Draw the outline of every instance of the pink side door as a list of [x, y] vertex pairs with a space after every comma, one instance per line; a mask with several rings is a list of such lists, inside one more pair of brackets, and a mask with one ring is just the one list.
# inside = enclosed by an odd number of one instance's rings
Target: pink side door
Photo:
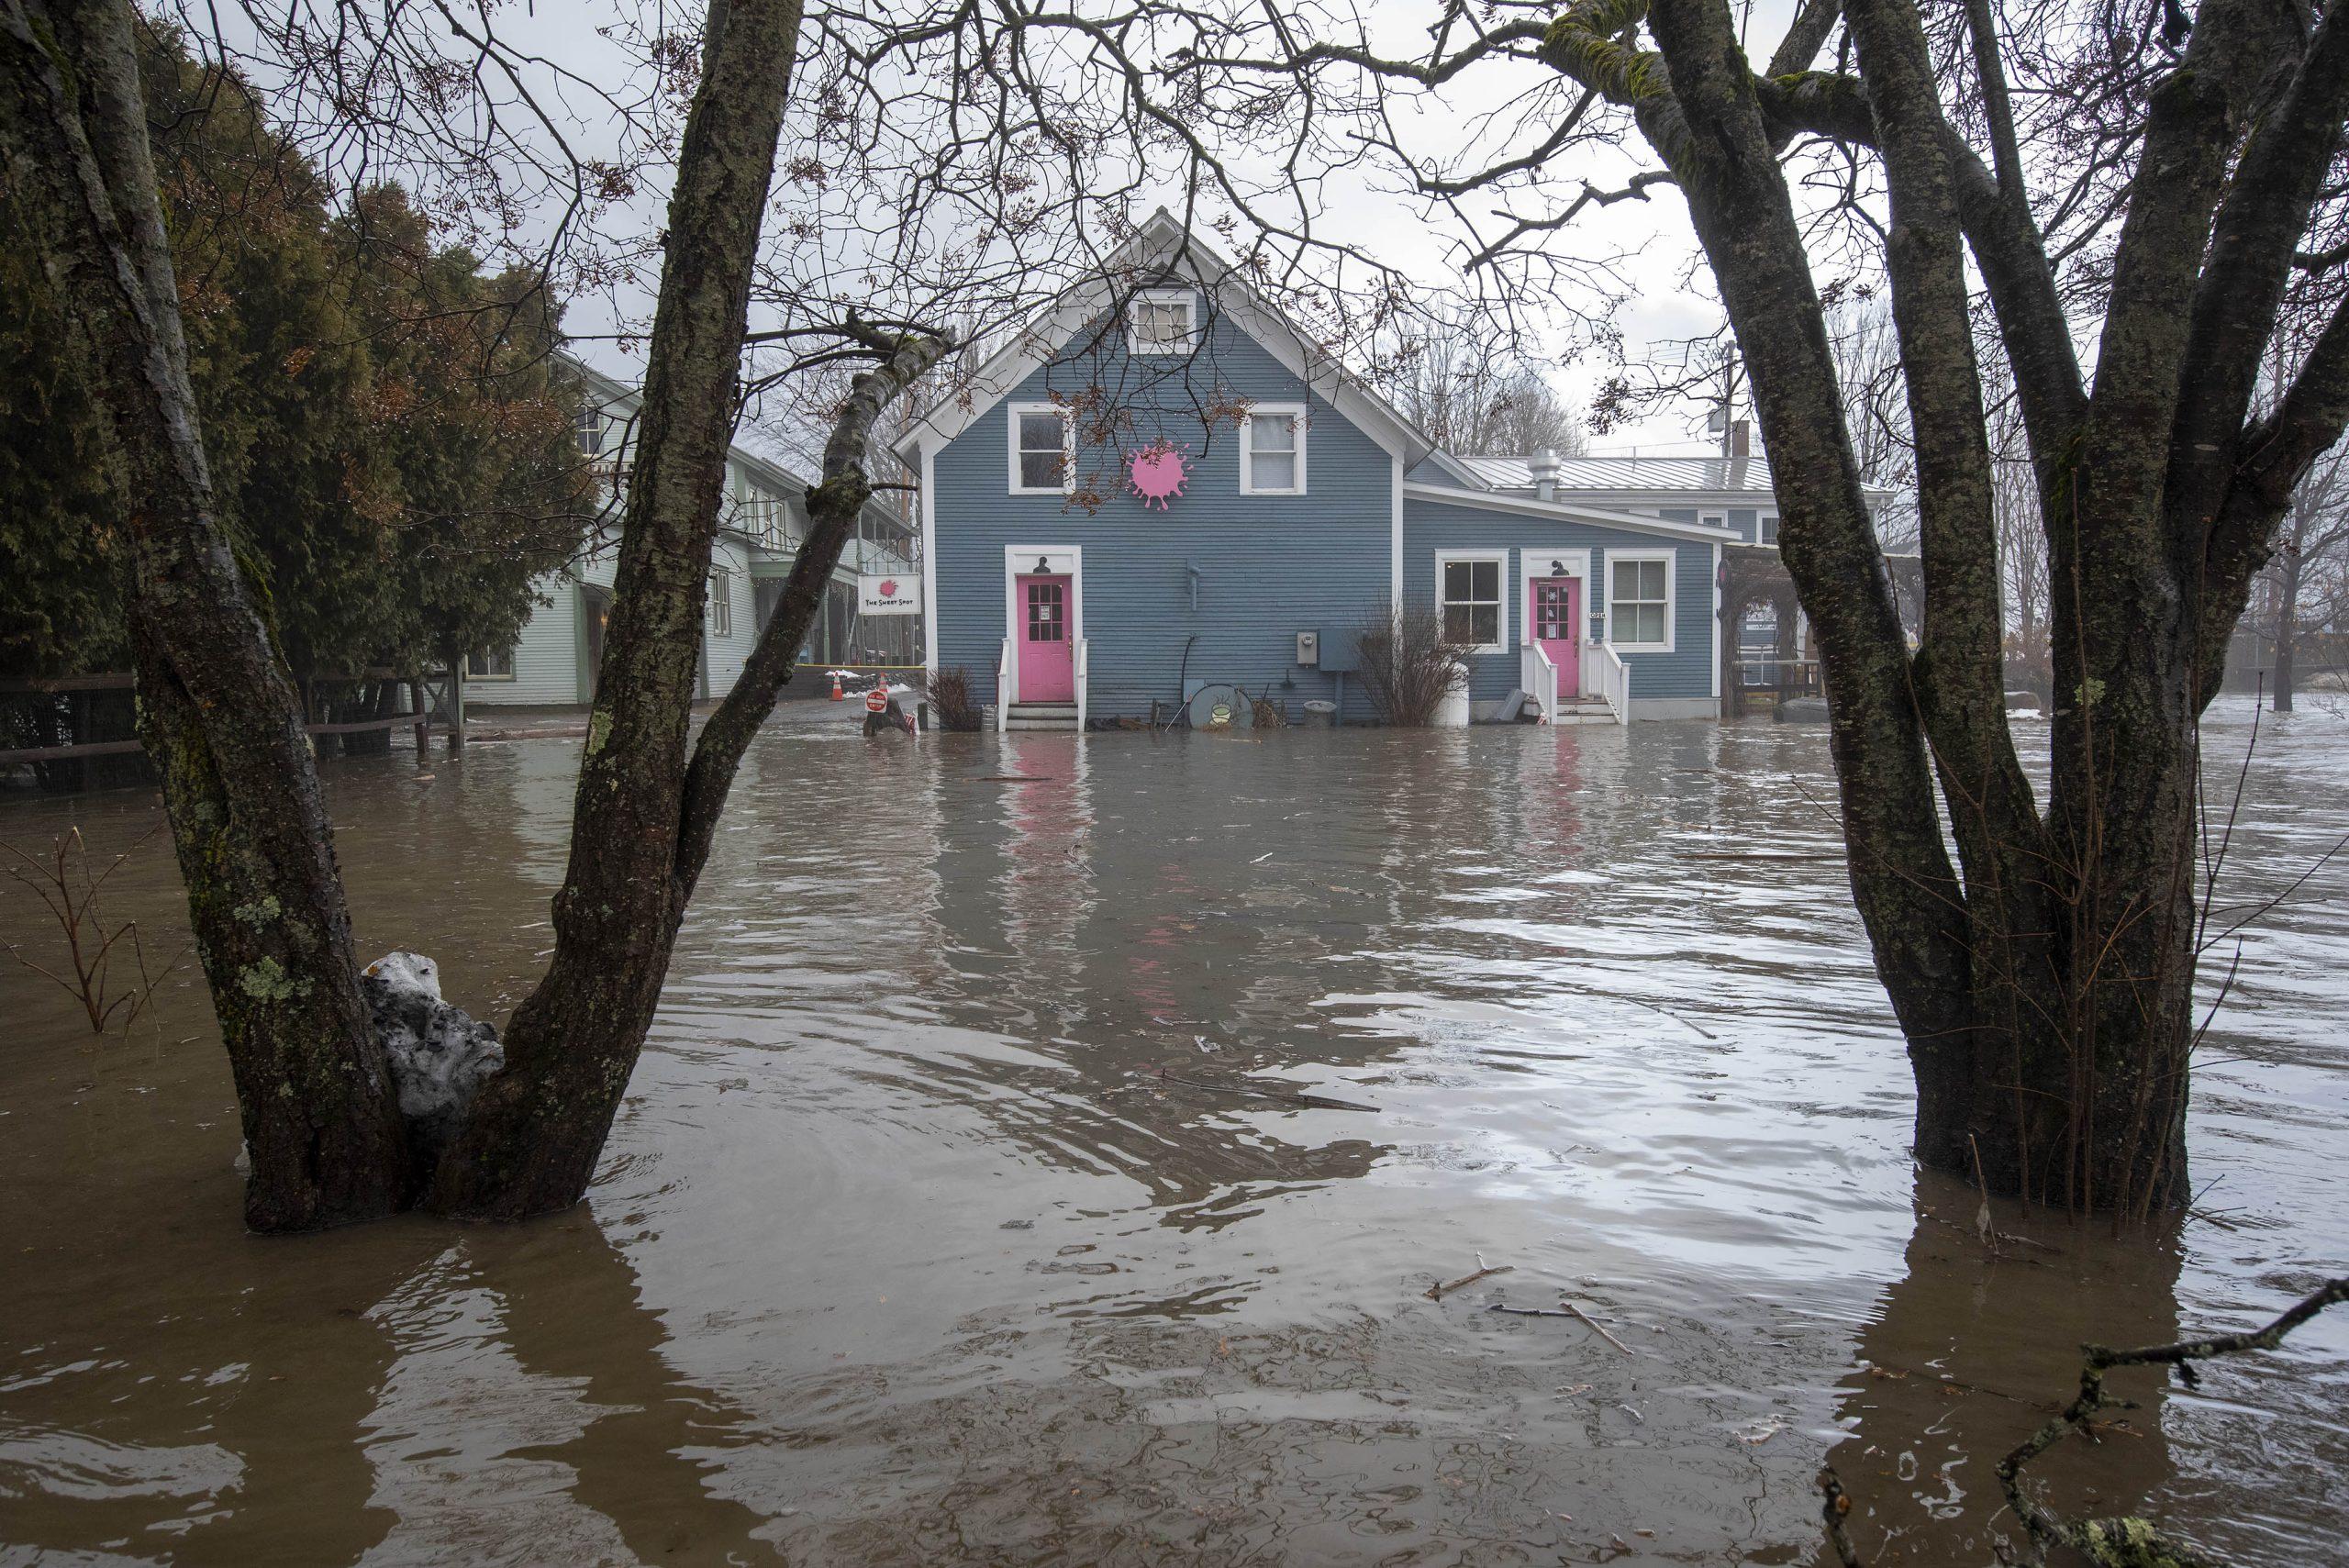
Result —
[[1075, 700], [1070, 610], [1071, 577], [1064, 575], [1023, 575], [1016, 578], [1016, 601], [1021, 618], [1018, 653], [1017, 701], [1027, 703], [1067, 703]]
[[1529, 584], [1531, 634], [1557, 668], [1560, 698], [1579, 696], [1580, 642], [1577, 631], [1582, 622], [1582, 586], [1579, 577], [1532, 578]]

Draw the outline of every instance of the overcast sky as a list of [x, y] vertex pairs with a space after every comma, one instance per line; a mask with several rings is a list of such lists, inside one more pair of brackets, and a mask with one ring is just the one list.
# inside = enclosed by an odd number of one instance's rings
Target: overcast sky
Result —
[[[1663, 185], [1645, 202], [1629, 201], [1590, 211], [1547, 242], [1553, 251], [1586, 258], [1629, 257], [1637, 294], [1616, 318], [1628, 355], [1677, 354], [1668, 344], [1715, 330], [1720, 313], [1706, 293], [1684, 206], [1675, 190]], [[1330, 232], [1364, 243], [1436, 290], [1458, 283], [1447, 254], [1458, 236], [1447, 227], [1423, 225], [1408, 201], [1358, 180], [1330, 188], [1319, 221]], [[624, 15], [657, 22], [658, 8], [622, 0], [542, 4], [499, 12], [499, 26], [509, 40], [594, 82], [608, 82], [630, 70], [630, 56], [604, 32]], [[1693, 402], [1591, 439], [1594, 452], [1700, 453], [1714, 448], [1704, 428], [1705, 407]], [[650, 279], [601, 296], [576, 295], [566, 326], [583, 337], [642, 328], [650, 317]], [[1610, 188], [1649, 162], [1602, 151], [1552, 170], [1552, 190], [1568, 196], [1586, 180]], [[1377, 43], [1398, 55], [1424, 49], [1426, 6], [1384, 3], [1375, 6]], [[1409, 117], [1402, 128], [1414, 144], [1439, 154], [1461, 147], [1470, 132], [1465, 121], [1430, 108]], [[604, 146], [615, 133], [591, 95], [575, 90], [552, 94], [575, 118], [569, 136], [584, 150]], [[1511, 90], [1554, 79], [1542, 68], [1501, 66], [1484, 72], [1458, 99], [1482, 106]], [[1757, 0], [1746, 18], [1749, 53], [1765, 59], [1792, 13], [1791, 0]], [[1600, 355], [1587, 354], [1554, 372], [1559, 385], [1584, 407], [1612, 366]], [[637, 367], [618, 344], [587, 340], [583, 354], [611, 373], [633, 379]], [[658, 228], [663, 189], [649, 185], [622, 219], [651, 232]], [[1536, 200], [1520, 194], [1508, 199], [1520, 211], [1540, 211]], [[1554, 352], [1571, 335], [1562, 329], [1551, 342]], [[1501, 204], [1486, 197], [1478, 216]]]

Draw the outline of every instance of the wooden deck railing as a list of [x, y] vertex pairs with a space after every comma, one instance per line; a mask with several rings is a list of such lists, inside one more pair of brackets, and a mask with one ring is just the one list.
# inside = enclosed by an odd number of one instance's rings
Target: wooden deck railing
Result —
[[[314, 737], [387, 732], [406, 725], [414, 729], [418, 756], [425, 754], [435, 721], [453, 748], [462, 745], [463, 732], [462, 682], [446, 671], [432, 671], [421, 676], [401, 674], [388, 669], [372, 668], [351, 675], [312, 676], [306, 685], [313, 695], [321, 686], [386, 681], [406, 688], [406, 710], [365, 719], [306, 723], [306, 731]], [[0, 699], [135, 690], [135, 677], [127, 672], [56, 677], [0, 681]], [[0, 768], [141, 752], [144, 745], [135, 738], [38, 747], [0, 749]]]

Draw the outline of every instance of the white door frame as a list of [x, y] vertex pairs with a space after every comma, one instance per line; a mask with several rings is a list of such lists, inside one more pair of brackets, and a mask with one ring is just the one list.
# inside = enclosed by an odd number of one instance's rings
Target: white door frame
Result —
[[[1024, 632], [1024, 608], [1019, 601], [1017, 579], [1022, 575], [1068, 575], [1071, 580], [1069, 626], [1072, 662], [1084, 637], [1082, 549], [1074, 545], [1006, 546], [1003, 585], [1006, 617], [1004, 637], [1010, 647], [1005, 668], [1005, 691], [997, 692], [997, 702], [1007, 707], [1018, 699], [1019, 651]], [[1035, 567], [1040, 559], [1049, 565], [1046, 573], [1037, 573]]]
[[1549, 563], [1555, 561], [1565, 568], [1564, 575], [1578, 579], [1583, 585], [1582, 625], [1575, 628], [1574, 639], [1578, 649], [1588, 644], [1587, 624], [1592, 609], [1592, 568], [1590, 549], [1539, 550], [1519, 546], [1516, 593], [1520, 621], [1520, 648], [1529, 647], [1534, 642], [1530, 586], [1533, 580], [1559, 575], [1548, 570]]

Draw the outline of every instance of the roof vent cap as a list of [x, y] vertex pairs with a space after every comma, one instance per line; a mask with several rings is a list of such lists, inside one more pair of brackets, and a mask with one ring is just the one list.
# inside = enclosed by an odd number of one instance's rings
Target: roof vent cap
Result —
[[1529, 465], [1538, 500], [1554, 501], [1561, 461], [1554, 449], [1545, 446], [1532, 455]]

